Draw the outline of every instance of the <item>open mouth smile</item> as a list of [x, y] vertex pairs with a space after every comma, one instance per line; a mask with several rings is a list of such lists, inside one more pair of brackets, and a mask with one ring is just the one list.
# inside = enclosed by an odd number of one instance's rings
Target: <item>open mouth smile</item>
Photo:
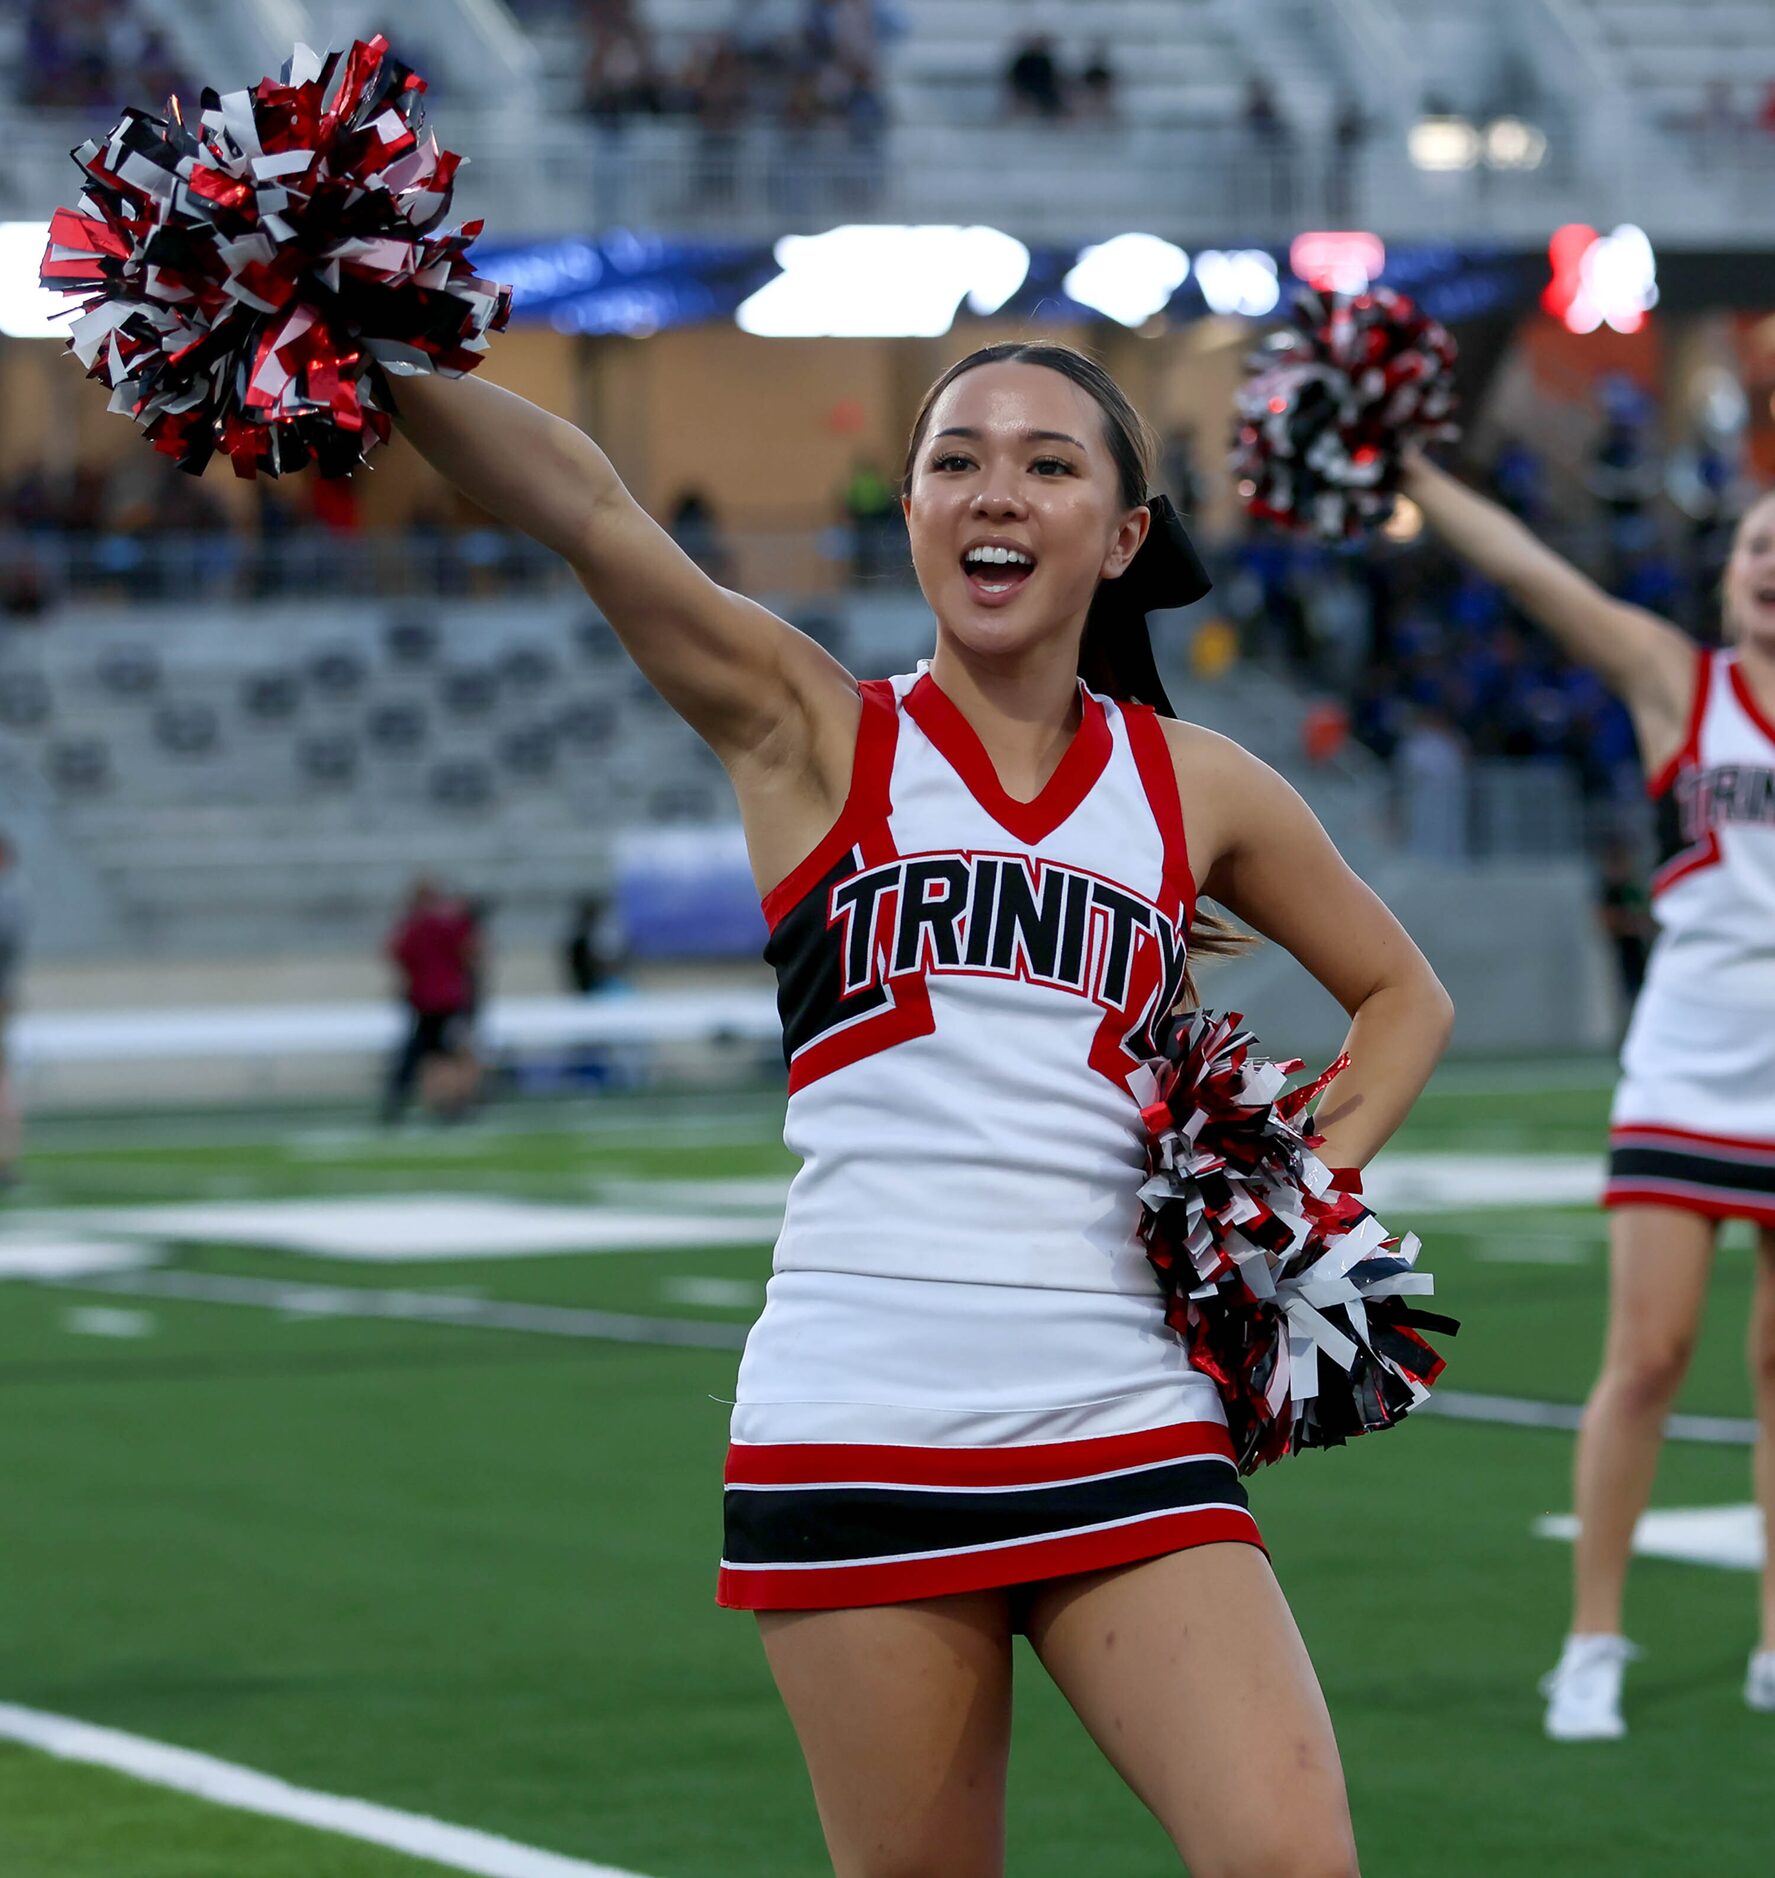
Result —
[[970, 589], [976, 599], [988, 604], [1006, 599], [1021, 588], [1034, 572], [1037, 559], [1027, 550], [1013, 543], [976, 543], [963, 553], [961, 564]]

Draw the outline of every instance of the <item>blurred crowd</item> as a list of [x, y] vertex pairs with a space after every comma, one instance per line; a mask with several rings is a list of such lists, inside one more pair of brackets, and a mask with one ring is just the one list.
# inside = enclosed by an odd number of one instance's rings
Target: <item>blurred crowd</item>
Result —
[[834, 126], [860, 139], [872, 138], [885, 123], [879, 63], [882, 46], [897, 29], [895, 16], [883, 0], [744, 0], [732, 7], [725, 29], [695, 39], [674, 57], [662, 49], [643, 0], [582, 0], [580, 17], [585, 47], [582, 93], [586, 113], [609, 127], [648, 115], [691, 118], [712, 135], [733, 133], [754, 122], [768, 122], [793, 132]]
[[[1232, 544], [1225, 596], [1247, 644], [1340, 704], [1347, 732], [1395, 769], [1403, 798], [1427, 818], [1413, 833], [1413, 846], [1430, 858], [1460, 859], [1473, 837], [1457, 809], [1472, 766], [1489, 758], [1557, 765], [1576, 778], [1593, 840], [1631, 839], [1642, 818], [1643, 783], [1629, 715], [1591, 672], [1573, 665], [1498, 587], [1449, 557], [1416, 532], [1420, 520], [1408, 509], [1385, 542], [1346, 551], [1265, 529]], [[1655, 443], [1656, 409], [1624, 379], [1605, 386], [1603, 418], [1584, 467], [1580, 501], [1555, 507], [1548, 463], [1521, 442], [1503, 446], [1485, 473], [1493, 496], [1617, 596], [1680, 623], [1702, 641], [1717, 642], [1719, 585], [1737, 518], [1749, 497], [1732, 429], [1699, 426], [1687, 444], [1666, 456]]]
[[128, 0], [26, 0], [16, 77], [19, 102], [38, 107], [89, 110], [115, 109], [126, 103], [160, 105], [168, 95], [183, 89], [183, 78], [166, 35]]

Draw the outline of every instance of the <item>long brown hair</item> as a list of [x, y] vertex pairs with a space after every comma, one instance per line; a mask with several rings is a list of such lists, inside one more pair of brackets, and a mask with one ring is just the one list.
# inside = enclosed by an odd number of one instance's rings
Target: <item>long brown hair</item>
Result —
[[[902, 479], [902, 493], [910, 497], [918, 455], [924, 443], [936, 404], [953, 383], [975, 369], [999, 363], [1031, 364], [1055, 371], [1085, 391], [1099, 407], [1103, 420], [1105, 441], [1117, 473], [1119, 499], [1126, 509], [1147, 504], [1159, 449], [1155, 433], [1107, 369], [1092, 355], [1067, 345], [1048, 342], [1005, 341], [979, 348], [949, 366], [926, 391], [910, 435]], [[1189, 932], [1190, 956], [1229, 956], [1251, 949], [1258, 941], [1231, 921], [1199, 904]], [[1091, 649], [1105, 583], [1101, 583], [1084, 626], [1080, 672], [1090, 681]], [[1188, 1008], [1198, 1002], [1193, 967], [1186, 976], [1181, 1008]]]

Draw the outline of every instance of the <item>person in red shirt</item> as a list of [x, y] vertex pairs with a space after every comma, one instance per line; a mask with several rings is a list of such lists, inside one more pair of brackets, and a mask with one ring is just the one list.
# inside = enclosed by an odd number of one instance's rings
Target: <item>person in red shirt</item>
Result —
[[428, 1106], [448, 1117], [459, 1116], [472, 1102], [479, 1079], [470, 1034], [479, 946], [476, 922], [468, 905], [445, 894], [436, 882], [424, 877], [414, 882], [404, 912], [385, 942], [385, 953], [400, 975], [401, 992], [410, 1020], [408, 1033], [391, 1067], [381, 1115], [387, 1125], [399, 1121], [419, 1081]]

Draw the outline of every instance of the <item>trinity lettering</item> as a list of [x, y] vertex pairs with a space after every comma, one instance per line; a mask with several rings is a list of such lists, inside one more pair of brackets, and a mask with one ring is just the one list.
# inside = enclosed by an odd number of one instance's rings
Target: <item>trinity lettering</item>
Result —
[[1156, 948], [1160, 971], [1157, 997], [1142, 1001], [1160, 1011], [1169, 1010], [1183, 990], [1187, 939], [1174, 920], [1148, 901], [1095, 875], [1025, 856], [951, 853], [902, 857], [851, 875], [829, 889], [827, 923], [842, 947], [842, 989], [847, 999], [898, 977], [952, 974], [1010, 977], [1070, 991], [1116, 1013], [1127, 1009], [1134, 989], [1136, 961], [1144, 945]]
[[1730, 764], [1686, 772], [1678, 777], [1675, 790], [1683, 838], [1688, 845], [1702, 842], [1708, 834], [1729, 824], [1775, 826], [1775, 770], [1751, 765]]

